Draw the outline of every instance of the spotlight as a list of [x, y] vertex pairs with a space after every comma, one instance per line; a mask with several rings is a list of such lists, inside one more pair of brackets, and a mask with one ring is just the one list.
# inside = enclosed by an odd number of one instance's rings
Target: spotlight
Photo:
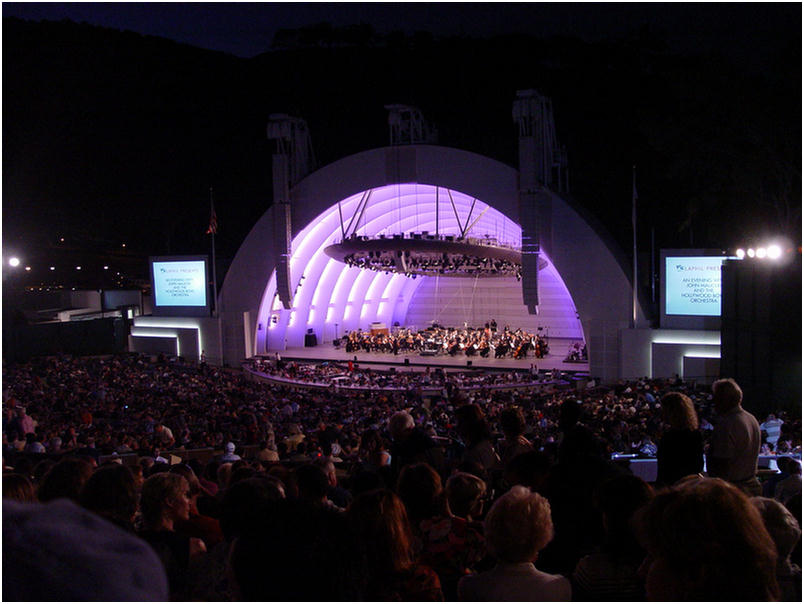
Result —
[[749, 258], [754, 258], [756, 254], [753, 248], [749, 248], [747, 251], [747, 254]]
[[26, 271], [30, 271], [32, 270], [31, 266], [26, 266], [25, 269]]
[[764, 259], [765, 258], [767, 254], [767, 250], [763, 247], [759, 247], [756, 251], [756, 257], [760, 259]]
[[736, 254], [737, 258], [743, 260], [746, 254], [744, 249], [740, 248], [736, 250]]
[[768, 247], [767, 251], [767, 255], [769, 259], [777, 259], [781, 257], [782, 253], [780, 246], [774, 244]]
[[15, 257], [13, 257], [9, 259], [9, 264], [11, 267], [15, 267], [19, 266], [20, 262], [19, 258]]

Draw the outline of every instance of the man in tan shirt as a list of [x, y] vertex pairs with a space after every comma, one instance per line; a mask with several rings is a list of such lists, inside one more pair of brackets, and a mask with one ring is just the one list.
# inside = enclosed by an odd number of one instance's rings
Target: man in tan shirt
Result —
[[758, 422], [754, 416], [742, 408], [742, 392], [739, 386], [732, 378], [715, 381], [713, 385], [713, 401], [717, 415], [707, 458], [707, 471], [710, 476], [724, 479], [732, 483], [750, 496], [761, 495], [761, 486], [756, 477], [758, 456], [761, 444], [761, 435]]

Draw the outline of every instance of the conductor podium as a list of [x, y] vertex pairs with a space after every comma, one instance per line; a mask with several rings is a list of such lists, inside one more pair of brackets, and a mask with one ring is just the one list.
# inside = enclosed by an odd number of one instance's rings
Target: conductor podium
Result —
[[308, 331], [305, 335], [304, 342], [304, 347], [313, 347], [317, 346], [317, 337], [315, 333], [314, 333], [312, 329], [308, 329]]

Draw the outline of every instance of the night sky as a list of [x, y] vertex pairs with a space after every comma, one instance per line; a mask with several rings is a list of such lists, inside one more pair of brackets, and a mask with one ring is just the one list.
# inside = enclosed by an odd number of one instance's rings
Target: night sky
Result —
[[[324, 164], [354, 152], [387, 144], [384, 103], [407, 102], [418, 106], [439, 129], [442, 144], [469, 149], [514, 165], [517, 148], [509, 111], [515, 89], [533, 87], [553, 98], [558, 138], [568, 148], [573, 199], [599, 220], [629, 257], [631, 165], [637, 163], [642, 221], [640, 251], [647, 253], [651, 226], [661, 247], [726, 247], [741, 242], [755, 229], [801, 239], [801, 4], [288, 4], [72, 4], [4, 3], [3, 253], [25, 255], [39, 266], [97, 257], [144, 277], [148, 254], [207, 253], [208, 188], [215, 187], [218, 207], [221, 275], [250, 228], [270, 201], [270, 146], [264, 135], [269, 113], [288, 112], [307, 119], [320, 163]], [[277, 33], [326, 23], [333, 29], [370, 25], [373, 41], [346, 48], [271, 49]], [[87, 271], [67, 277], [85, 287], [105, 274]], [[33, 281], [54, 278], [48, 272], [30, 275]], [[179, 42], [174, 46], [147, 35]]]
[[241, 57], [252, 57], [267, 50], [278, 29], [293, 29], [325, 22], [338, 26], [366, 23], [382, 34], [398, 29], [406, 32], [425, 31], [444, 36], [458, 35], [480, 37], [502, 34], [525, 33], [539, 37], [572, 36], [587, 41], [596, 41], [628, 35], [642, 28], [659, 28], [669, 33], [668, 41], [678, 52], [696, 52], [717, 49], [744, 60], [759, 56], [759, 61], [782, 42], [778, 32], [791, 26], [786, 15], [761, 4], [659, 4], [629, 3], [625, 4], [523, 3], [407, 3], [403, 4], [325, 3], [152, 3], [74, 3], [70, 4], [5, 2], [2, 15], [34, 20], [69, 20], [167, 38], [198, 47], [222, 51]]

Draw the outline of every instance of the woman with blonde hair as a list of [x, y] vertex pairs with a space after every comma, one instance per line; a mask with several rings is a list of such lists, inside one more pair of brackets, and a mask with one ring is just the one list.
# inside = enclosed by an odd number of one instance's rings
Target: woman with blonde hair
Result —
[[669, 486], [686, 476], [703, 472], [703, 439], [698, 427], [698, 418], [691, 399], [680, 392], [671, 392], [664, 395], [661, 400], [662, 418], [667, 427], [659, 441], [657, 455], [657, 484]]
[[143, 529], [137, 534], [150, 544], [164, 565], [170, 588], [171, 600], [185, 600], [189, 583], [189, 573], [192, 561], [207, 552], [203, 540], [178, 534], [175, 529], [179, 522], [189, 520], [191, 495], [190, 486], [184, 477], [176, 473], [162, 472], [149, 477], [143, 484], [140, 501]]

